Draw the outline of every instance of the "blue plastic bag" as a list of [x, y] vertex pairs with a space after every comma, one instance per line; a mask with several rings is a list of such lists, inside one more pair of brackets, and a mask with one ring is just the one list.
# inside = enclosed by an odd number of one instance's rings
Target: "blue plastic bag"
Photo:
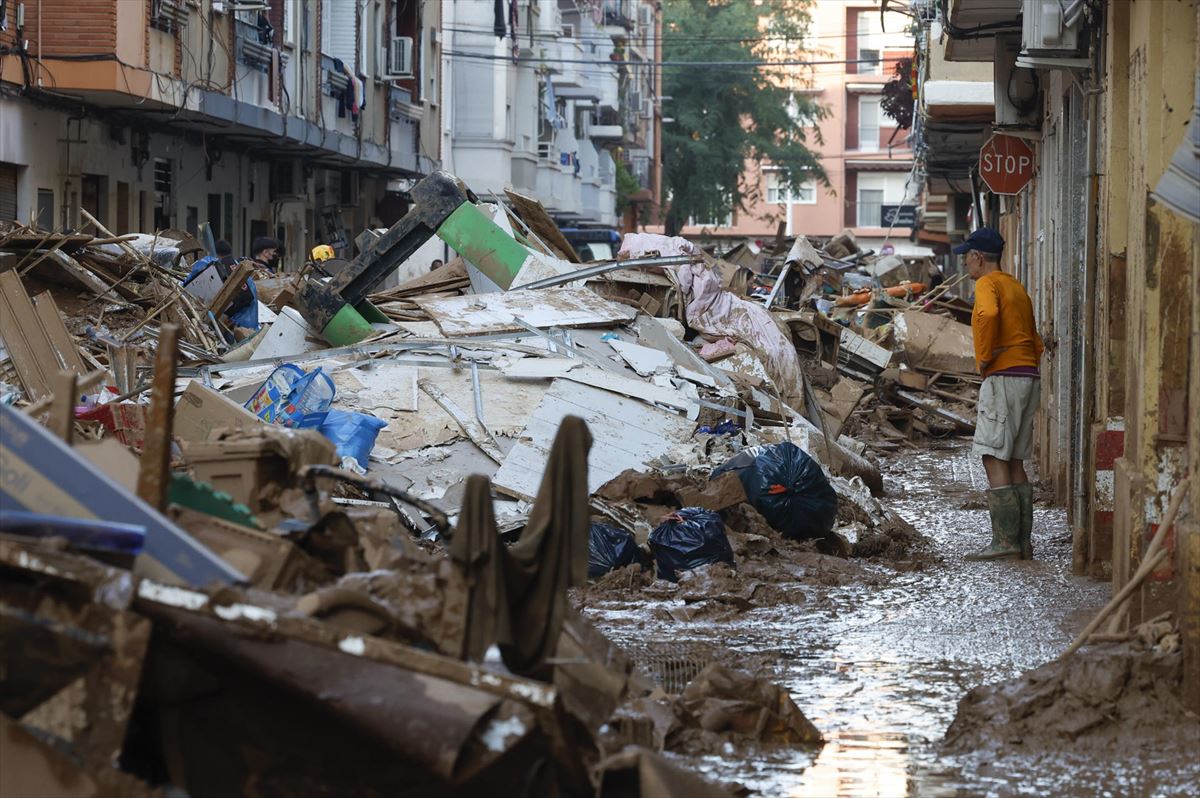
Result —
[[837, 495], [818, 463], [790, 441], [773, 445], [747, 448], [712, 472], [712, 479], [730, 470], [736, 473], [741, 481], [749, 501], [775, 530], [792, 539], [822, 538], [833, 528], [837, 513]]
[[717, 562], [735, 564], [734, 555], [719, 514], [702, 508], [688, 507], [679, 510], [665, 519], [649, 536], [648, 543], [654, 555], [659, 577], [672, 581], [678, 581], [678, 571], [689, 570]]
[[592, 523], [589, 528], [588, 579], [598, 579], [611, 571], [637, 563], [644, 567], [648, 565], [645, 557], [632, 534], [622, 529], [604, 524]]
[[368, 468], [369, 456], [380, 430], [386, 426], [386, 422], [373, 416], [356, 412], [330, 409], [322, 424], [318, 428], [319, 432], [335, 444], [338, 458], [352, 457], [364, 471]]
[[265, 421], [289, 427], [302, 428], [320, 427], [324, 422], [332, 404], [336, 391], [333, 381], [319, 367], [308, 373], [294, 364], [283, 364], [273, 371], [258, 390], [243, 406]]

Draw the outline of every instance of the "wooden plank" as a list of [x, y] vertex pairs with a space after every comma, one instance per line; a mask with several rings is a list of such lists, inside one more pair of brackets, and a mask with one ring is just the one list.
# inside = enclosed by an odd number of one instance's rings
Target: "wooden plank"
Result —
[[253, 262], [247, 260], [240, 263], [210, 302], [207, 309], [219, 317], [254, 272]]
[[166, 508], [171, 472], [170, 467], [174, 412], [174, 389], [176, 380], [177, 362], [178, 326], [165, 324], [161, 327], [156, 353], [149, 416], [147, 420], [147, 435], [141, 458], [137, 489], [138, 497], [151, 507], [162, 513]]
[[42, 328], [56, 353], [57, 368], [67, 370], [77, 374], [82, 374], [87, 370], [73, 337], [67, 329], [62, 316], [50, 292], [46, 291], [33, 298], [34, 308]]
[[532, 499], [538, 490], [553, 439], [565, 415], [577, 415], [585, 420], [594, 439], [588, 462], [588, 489], [590, 494], [625, 469], [644, 468], [647, 461], [664, 454], [673, 446], [690, 440], [694, 426], [693, 422], [674, 414], [602, 389], [555, 380], [532, 416], [521, 438], [506, 457], [493, 482], [497, 490], [519, 498]]
[[518, 193], [508, 188], [505, 192], [515, 211], [535, 235], [552, 248], [559, 251], [555, 254], [574, 263], [581, 263], [580, 258], [539, 200]]
[[47, 425], [51, 432], [69, 446], [72, 442], [74, 428], [74, 413], [76, 386], [76, 374], [63, 370], [54, 375], [52, 384], [54, 393], [54, 398]]
[[45, 336], [35, 309], [15, 271], [0, 273], [0, 332], [23, 387], [31, 400], [36, 400], [53, 393], [49, 378], [56, 370], [56, 359], [53, 347]]
[[539, 328], [589, 326], [599, 326], [631, 321], [637, 314], [633, 309], [607, 300], [586, 288], [550, 288], [538, 290], [467, 295], [432, 299], [418, 297], [411, 300], [436, 322], [444, 335], [472, 335], [523, 330], [513, 319], [519, 317], [529, 324]]
[[126, 303], [112, 290], [110, 285], [80, 264], [73, 258], [60, 251], [53, 251], [48, 253], [48, 259], [55, 263], [84, 286], [102, 298], [125, 305]]

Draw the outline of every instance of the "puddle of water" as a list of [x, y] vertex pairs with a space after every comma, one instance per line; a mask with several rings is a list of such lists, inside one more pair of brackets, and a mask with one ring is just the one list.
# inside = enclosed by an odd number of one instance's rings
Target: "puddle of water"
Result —
[[763, 663], [828, 739], [820, 749], [731, 750], [724, 756], [672, 757], [717, 781], [739, 783], [763, 795], [831, 798], [967, 795], [1174, 795], [1182, 785], [1200, 783], [1200, 762], [1095, 762], [1051, 753], [1041, 757], [1010, 757], [998, 763], [987, 757], [943, 757], [937, 748], [963, 694], [975, 685], [1008, 678], [1056, 657], [1069, 642], [1080, 614], [1096, 610], [1109, 598], [1109, 587], [1070, 575], [1070, 537], [1062, 511], [1038, 509], [1035, 524], [1036, 561], [1019, 563], [970, 563], [961, 556], [987, 542], [987, 511], [956, 509], [987, 485], [981, 469], [966, 447], [911, 454], [889, 474], [892, 507], [931, 539], [944, 561], [916, 572], [885, 572], [884, 587], [795, 585], [810, 598], [802, 607], [763, 607], [726, 620], [677, 623], [656, 619], [645, 603], [602, 602], [585, 610], [617, 643], [655, 639], [709, 643], [743, 656], [751, 669]]

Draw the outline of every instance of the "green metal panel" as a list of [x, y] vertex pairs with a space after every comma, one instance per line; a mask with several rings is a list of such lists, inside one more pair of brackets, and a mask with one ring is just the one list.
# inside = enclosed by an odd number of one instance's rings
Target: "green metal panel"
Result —
[[468, 202], [459, 206], [437, 230], [437, 235], [486, 276], [503, 289], [507, 290], [531, 253], [492, 221], [475, 205]]
[[369, 323], [351, 306], [347, 304], [341, 308], [321, 331], [322, 337], [334, 346], [348, 346], [363, 340], [374, 332]]

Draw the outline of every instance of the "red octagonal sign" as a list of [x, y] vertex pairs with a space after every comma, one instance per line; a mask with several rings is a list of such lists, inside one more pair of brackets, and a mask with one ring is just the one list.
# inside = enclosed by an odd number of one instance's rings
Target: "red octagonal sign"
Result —
[[980, 177], [992, 192], [997, 194], [1012, 195], [1020, 193], [1033, 177], [1035, 169], [1035, 157], [1034, 150], [1024, 139], [1002, 134], [994, 134], [980, 150]]

